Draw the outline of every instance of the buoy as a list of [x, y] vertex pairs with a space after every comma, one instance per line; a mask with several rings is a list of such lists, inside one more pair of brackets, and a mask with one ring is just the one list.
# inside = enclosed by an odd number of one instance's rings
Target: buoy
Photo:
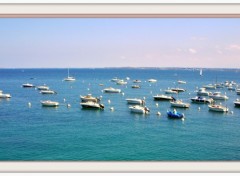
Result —
[[31, 102], [28, 102], [28, 106], [31, 107]]
[[158, 110], [157, 115], [159, 115], [160, 117], [161, 114]]
[[70, 108], [72, 106], [69, 104], [67, 104], [67, 108]]
[[111, 100], [108, 100], [109, 105], [111, 102]]
[[100, 91], [103, 92], [103, 90]]
[[184, 119], [186, 118], [182, 118], [182, 121], [186, 120]]
[[91, 89], [88, 88], [87, 90], [89, 91]]
[[124, 92], [122, 92], [123, 97], [124, 96]]
[[162, 89], [159, 90], [162, 91]]
[[113, 111], [114, 111], [114, 107], [111, 107], [110, 110]]
[[65, 102], [66, 100], [64, 97], [63, 101]]
[[143, 97], [144, 100], [147, 98]]
[[152, 91], [150, 91], [150, 94], [152, 94]]
[[231, 111], [231, 115], [232, 114], [235, 112]]
[[199, 106], [198, 108], [199, 112], [201, 109]]
[[102, 96], [99, 97], [102, 99]]
[[189, 95], [191, 94], [190, 92]]
[[156, 103], [157, 108], [158, 107], [158, 103]]

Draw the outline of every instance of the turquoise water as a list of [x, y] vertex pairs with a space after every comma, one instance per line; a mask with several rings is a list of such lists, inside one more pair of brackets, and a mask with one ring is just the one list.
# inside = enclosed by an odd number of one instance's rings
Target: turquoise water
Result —
[[[203, 70], [204, 75], [200, 78], [198, 70], [174, 69], [165, 70], [155, 69], [71, 69], [70, 74], [76, 78], [76, 82], [62, 82], [63, 78], [67, 76], [67, 69], [0, 69], [0, 89], [13, 96], [8, 100], [0, 99], [0, 160], [56, 160], [105, 161], [170, 161], [186, 160], [190, 161], [203, 160], [240, 160], [240, 108], [235, 108], [233, 102], [238, 96], [235, 92], [225, 89], [218, 89], [229, 96], [229, 100], [221, 102], [226, 105], [233, 113], [219, 113], [209, 112], [207, 105], [191, 104], [190, 109], [178, 109], [186, 115], [186, 120], [171, 120], [167, 118], [166, 111], [171, 108], [169, 102], [153, 101], [152, 96], [170, 87], [176, 87], [174, 83], [179, 79], [187, 81], [186, 85], [179, 86], [187, 89], [185, 93], [180, 93], [178, 98], [190, 103], [189, 98], [196, 96], [195, 89], [209, 83], [221, 82], [232, 80], [239, 83], [240, 74], [239, 70]], [[79, 104], [80, 100], [79, 96], [89, 94], [96, 96], [103, 96], [102, 102], [105, 106], [105, 111], [83, 110]], [[141, 98], [146, 97], [146, 104], [151, 110], [149, 115], [134, 114], [129, 111], [125, 98]], [[42, 95], [37, 90], [22, 88], [22, 83], [31, 83], [35, 85], [41, 85], [46, 84], [59, 93], [55, 95]], [[57, 108], [43, 108], [39, 101], [48, 99], [59, 101], [61, 105]], [[101, 90], [110, 86], [121, 89], [125, 94], [103, 94]], [[131, 77], [127, 85], [121, 86], [109, 81], [114, 77], [124, 78]], [[131, 89], [133, 79], [142, 79], [142, 87], [138, 89]], [[159, 81], [151, 84], [145, 81], [152, 78]], [[66, 103], [71, 103], [71, 108], [66, 108]], [[161, 112], [161, 116], [156, 115], [157, 111]], [[28, 102], [31, 102], [32, 106], [28, 108]], [[114, 107], [115, 111], [110, 111], [110, 107]], [[105, 86], [98, 86], [101, 82]], [[111, 105], [107, 101], [111, 99]], [[63, 98], [67, 99], [64, 104]], [[200, 112], [197, 107], [201, 107]]]

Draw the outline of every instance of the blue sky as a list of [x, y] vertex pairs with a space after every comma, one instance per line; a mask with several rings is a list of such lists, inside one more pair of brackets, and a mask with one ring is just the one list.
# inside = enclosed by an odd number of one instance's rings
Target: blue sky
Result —
[[131, 18], [71, 18], [25, 18], [13, 19], [0, 19], [0, 50], [1, 62], [0, 67], [5, 68], [63, 68], [70, 67], [78, 68], [119, 67], [200, 67], [223, 68], [240, 68], [240, 19], [234, 18], [214, 18], [185, 18]]

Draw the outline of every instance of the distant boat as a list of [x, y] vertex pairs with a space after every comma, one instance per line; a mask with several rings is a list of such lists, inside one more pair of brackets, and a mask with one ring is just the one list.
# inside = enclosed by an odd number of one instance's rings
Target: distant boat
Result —
[[103, 90], [105, 93], [120, 93], [121, 91], [121, 89], [115, 89], [111, 87], [107, 88]]
[[133, 83], [141, 83], [141, 80], [133, 80]]
[[133, 106], [130, 106], [129, 108], [131, 112], [135, 113], [146, 114], [147, 114], [151, 111], [146, 107], [144, 107], [137, 105]]
[[238, 98], [235, 102], [234, 100], [234, 104], [236, 107], [240, 107], [240, 100]]
[[63, 81], [74, 81], [77, 80], [73, 77], [70, 77], [69, 74], [69, 67], [68, 70], [68, 77], [63, 79], [65, 80]]
[[208, 95], [212, 93], [207, 91], [206, 92], [206, 88], [201, 88], [197, 91], [197, 95], [202, 96], [210, 96]]
[[127, 103], [132, 104], [145, 104], [145, 101], [141, 99], [133, 98], [135, 99], [126, 99]]
[[127, 84], [127, 82], [123, 80], [119, 80], [115, 83], [118, 85], [123, 85]]
[[9, 94], [4, 94], [3, 95], [2, 90], [0, 90], [0, 98], [11, 98], [11, 95]]
[[185, 103], [180, 100], [174, 100], [176, 101], [171, 101], [170, 103], [172, 107], [186, 108], [189, 108], [190, 106], [190, 104], [189, 103]]
[[47, 86], [38, 86], [37, 89], [40, 90], [49, 90], [49, 87]]
[[22, 84], [22, 87], [25, 88], [31, 88], [36, 87], [32, 84], [28, 83], [24, 84]]
[[178, 80], [178, 84], [186, 84], [186, 81]]
[[225, 95], [222, 95], [221, 92], [214, 92], [213, 94], [209, 94], [209, 97], [215, 100], [226, 100], [229, 98]]
[[43, 94], [56, 94], [58, 93], [52, 90], [41, 90], [40, 93]]
[[209, 110], [219, 112], [228, 112], [229, 109], [228, 108], [221, 105], [209, 105], [208, 108], [209, 106]]
[[140, 86], [138, 85], [133, 85], [130, 87], [135, 88], [140, 88]]
[[164, 91], [166, 92], [164, 93], [169, 94], [177, 94], [179, 92], [175, 91], [171, 90], [172, 89], [168, 89]]
[[180, 119], [184, 118], [184, 114], [177, 112], [174, 108], [173, 112], [171, 111], [167, 111], [167, 114], [169, 118], [176, 119]]
[[158, 81], [155, 79], [150, 79], [147, 81], [153, 83], [156, 82]]
[[204, 75], [203, 74], [202, 69], [200, 69], [200, 76]]
[[192, 98], [191, 97], [192, 102], [197, 103], [213, 103], [213, 99], [209, 99], [197, 96], [198, 97]]
[[153, 96], [154, 100], [167, 100], [168, 101], [173, 100], [173, 97], [164, 95], [155, 95], [157, 96]]
[[90, 94], [89, 94], [85, 96], [81, 96], [80, 94], [80, 98], [82, 102], [86, 102], [90, 101], [98, 103], [96, 102], [100, 102], [100, 98], [94, 97]]
[[182, 88], [171, 88], [172, 91], [175, 91], [179, 93], [180, 92], [185, 92], [186, 90]]
[[49, 107], [55, 107], [59, 106], [59, 102], [49, 101], [51, 100], [47, 100], [45, 101], [41, 101], [42, 106]]
[[95, 102], [90, 101], [86, 102], [83, 102], [79, 104], [83, 107], [81, 108], [94, 109], [104, 109], [104, 105], [102, 104], [97, 103]]

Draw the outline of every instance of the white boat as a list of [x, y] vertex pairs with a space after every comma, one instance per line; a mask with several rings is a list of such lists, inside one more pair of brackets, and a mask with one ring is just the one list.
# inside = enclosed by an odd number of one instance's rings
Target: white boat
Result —
[[103, 90], [105, 93], [120, 93], [121, 91], [121, 89], [115, 89], [111, 87], [107, 88]]
[[224, 88], [224, 86], [221, 82], [220, 84], [215, 84], [216, 88]]
[[175, 100], [177, 101], [172, 101], [170, 102], [172, 107], [186, 108], [189, 108], [190, 106], [190, 104], [189, 103], [185, 103], [180, 100]]
[[87, 102], [82, 102], [79, 104], [83, 107], [81, 108], [95, 109], [104, 109], [104, 105], [102, 104], [97, 103], [95, 102], [89, 101]]
[[156, 82], [158, 81], [155, 79], [150, 79], [147, 81], [153, 83]]
[[40, 93], [43, 94], [57, 94], [55, 91], [51, 90], [41, 90]]
[[133, 80], [133, 83], [141, 83], [141, 80]]
[[164, 91], [166, 92], [164, 93], [169, 94], [177, 94], [179, 92], [169, 89], [168, 89]]
[[240, 107], [240, 100], [238, 98], [235, 102], [234, 100], [234, 104], [236, 107]]
[[178, 84], [186, 84], [186, 81], [178, 80]]
[[208, 95], [212, 93], [205, 90], [207, 89], [203, 88], [201, 88], [197, 91], [197, 95], [202, 96], [210, 96]]
[[101, 100], [99, 98], [95, 97], [94, 97], [90, 94], [89, 94], [85, 96], [81, 96], [80, 94], [80, 98], [82, 102], [86, 102], [90, 101], [94, 102], [98, 102]]
[[127, 103], [132, 104], [145, 104], [145, 101], [141, 99], [133, 98], [135, 99], [126, 99]]
[[9, 94], [3, 94], [1, 90], [0, 94], [0, 98], [11, 98], [11, 95]]
[[116, 77], [113, 77], [115, 78], [111, 79], [112, 82], [116, 82], [120, 80]]
[[192, 102], [197, 103], [213, 103], [214, 100], [213, 99], [209, 99], [197, 96], [198, 97], [191, 98]]
[[155, 95], [157, 96], [153, 96], [154, 100], [171, 100], [174, 99], [170, 96], [164, 95]]
[[237, 96], [238, 95], [240, 95], [240, 89], [236, 89]]
[[172, 91], [175, 91], [179, 93], [180, 92], [182, 92], [187, 91], [185, 89], [181, 88], [171, 88]]
[[115, 83], [118, 85], [123, 85], [127, 84], [127, 82], [123, 80], [120, 80]]
[[228, 90], [232, 90], [235, 91], [236, 89], [236, 88], [232, 86], [228, 86], [227, 88]]
[[131, 112], [136, 113], [147, 114], [151, 111], [146, 107], [144, 107], [137, 105], [133, 106], [130, 106], [129, 108]]
[[140, 88], [140, 86], [138, 85], [133, 85], [130, 87], [135, 88]]
[[203, 88], [208, 89], [216, 89], [216, 86], [212, 84], [207, 84], [209, 85], [204, 85]]
[[52, 101], [48, 100], [44, 101], [41, 101], [42, 106], [50, 107], [54, 107], [59, 106], [59, 102]]
[[22, 87], [25, 88], [31, 88], [36, 87], [32, 84], [28, 83], [24, 84], [22, 84]]
[[77, 80], [73, 77], [69, 76], [69, 68], [68, 70], [68, 77], [63, 79], [65, 80], [63, 81], [74, 81]]
[[221, 105], [209, 105], [208, 108], [209, 106], [209, 110], [219, 112], [228, 112], [229, 109], [228, 108]]
[[213, 94], [209, 94], [209, 97], [215, 100], [226, 100], [229, 98], [225, 95], [222, 95], [221, 92], [214, 92]]
[[49, 87], [47, 86], [38, 86], [37, 89], [40, 90], [49, 90]]

